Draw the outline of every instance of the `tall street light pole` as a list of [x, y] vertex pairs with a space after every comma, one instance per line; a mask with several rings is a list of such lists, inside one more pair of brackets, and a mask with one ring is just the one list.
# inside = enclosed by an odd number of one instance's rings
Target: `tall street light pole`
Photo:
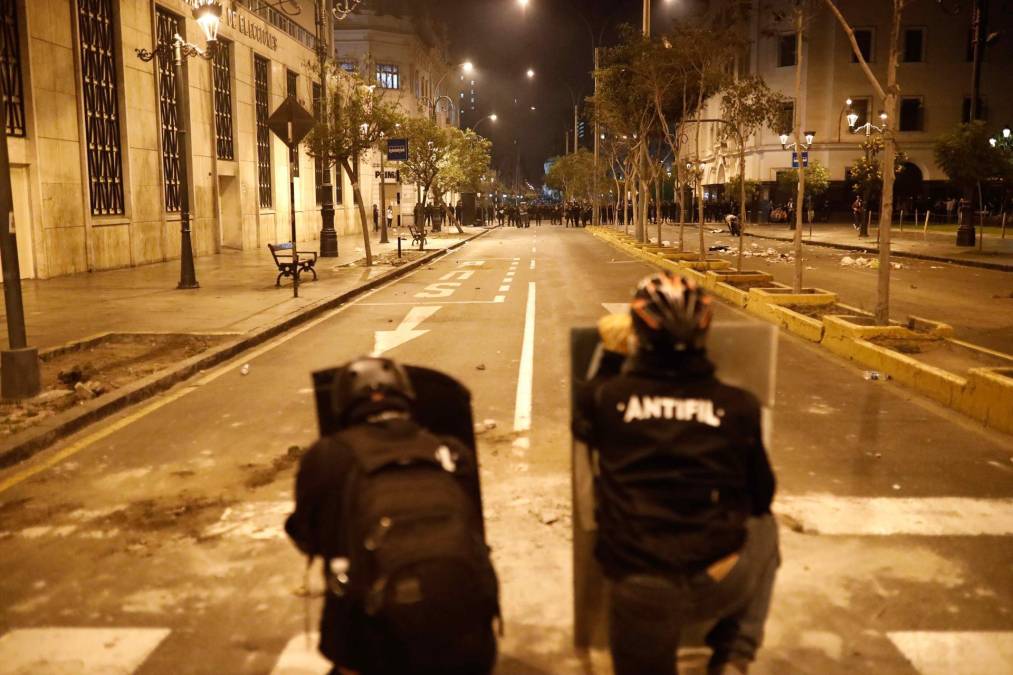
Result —
[[210, 62], [217, 46], [217, 36], [222, 10], [219, 0], [202, 0], [193, 10], [193, 15], [205, 36], [207, 43], [206, 50], [184, 41], [180, 34], [175, 34], [171, 42], [158, 44], [153, 50], [135, 49], [136, 57], [145, 62], [150, 62], [157, 56], [162, 63], [171, 58], [174, 70], [175, 92], [178, 122], [177, 139], [178, 158], [182, 166], [182, 179], [180, 187], [181, 231], [181, 268], [178, 289], [196, 289], [200, 287], [196, 277], [191, 240], [190, 187], [193, 178], [192, 167], [192, 144], [189, 114], [189, 88], [184, 81], [183, 72], [184, 61], [192, 57], [199, 57]]
[[[850, 108], [847, 118], [851, 134], [865, 133], [865, 162], [866, 170], [871, 169], [872, 154], [871, 138], [873, 133], [882, 135], [887, 133], [886, 122], [888, 118], [886, 112], [881, 112], [879, 116], [884, 126], [877, 126], [868, 121], [860, 126], [856, 126], [859, 115]], [[866, 180], [866, 188], [863, 192], [863, 208], [861, 217], [859, 237], [868, 237], [868, 219], [866, 215], [868, 211], [869, 185], [870, 181]]]
[[[320, 257], [338, 257], [338, 239], [334, 224], [334, 192], [332, 182], [333, 169], [330, 156], [326, 151], [320, 159], [323, 169], [321, 212]], [[330, 19], [335, 9], [330, 6], [332, 0], [317, 0], [316, 15], [318, 61], [320, 66], [320, 80], [321, 96], [319, 106], [320, 120], [327, 120], [329, 100], [328, 89], [328, 72], [327, 65], [330, 60]]]

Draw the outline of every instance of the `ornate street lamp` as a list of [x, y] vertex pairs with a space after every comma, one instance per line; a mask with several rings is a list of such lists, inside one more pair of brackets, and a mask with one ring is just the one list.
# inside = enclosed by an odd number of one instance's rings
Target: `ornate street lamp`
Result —
[[343, 20], [355, 11], [361, 4], [363, 0], [336, 0], [336, 1], [332, 9], [333, 16], [339, 21]]
[[190, 187], [193, 178], [191, 165], [192, 149], [189, 113], [189, 93], [184, 81], [182, 69], [185, 59], [196, 57], [211, 61], [215, 52], [222, 11], [219, 0], [201, 0], [194, 6], [193, 16], [204, 34], [207, 44], [204, 49], [185, 41], [178, 33], [174, 35], [171, 42], [157, 44], [153, 50], [135, 49], [137, 57], [144, 62], [150, 62], [156, 57], [163, 63], [171, 59], [174, 70], [175, 92], [178, 124], [177, 137], [177, 153], [181, 167], [180, 200], [181, 222], [181, 268], [178, 289], [199, 289], [195, 271], [191, 238]]
[[[851, 134], [865, 133], [865, 163], [867, 171], [871, 164], [871, 137], [873, 133], [882, 135], [887, 133], [886, 121], [888, 117], [885, 111], [878, 113], [882, 125], [875, 125], [869, 122], [856, 127], [859, 115], [852, 109], [847, 116]], [[863, 210], [859, 227], [859, 237], [869, 237], [868, 228], [868, 189], [866, 189], [863, 201]]]

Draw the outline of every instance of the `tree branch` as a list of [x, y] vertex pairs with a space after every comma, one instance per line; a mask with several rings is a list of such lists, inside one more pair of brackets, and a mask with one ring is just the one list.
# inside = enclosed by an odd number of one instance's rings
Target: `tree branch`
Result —
[[885, 99], [887, 95], [885, 91], [866, 61], [857, 42], [854, 31], [840, 11], [836, 6], [833, 0], [824, 0], [825, 3], [838, 20], [849, 39], [853, 52], [857, 58], [867, 78], [881, 99]]

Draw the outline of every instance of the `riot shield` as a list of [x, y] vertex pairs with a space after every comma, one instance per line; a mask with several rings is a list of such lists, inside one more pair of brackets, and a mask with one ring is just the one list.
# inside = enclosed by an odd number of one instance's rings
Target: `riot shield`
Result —
[[[471, 454], [471, 459], [478, 475], [479, 470], [470, 391], [455, 379], [439, 371], [417, 366], [403, 365], [416, 393], [415, 418], [419, 425], [437, 435], [453, 437], [461, 442]], [[339, 368], [332, 368], [312, 373], [319, 430], [321, 437], [336, 433], [340, 428], [331, 406], [331, 387]], [[481, 505], [480, 482], [475, 488]]]
[[[605, 579], [593, 553], [595, 538], [593, 473], [588, 448], [574, 438], [572, 446], [573, 552], [574, 614], [574, 641], [577, 648], [607, 648], [607, 640]], [[759, 321], [745, 320], [719, 321], [712, 326], [708, 340], [708, 352], [717, 369], [717, 376], [726, 383], [748, 390], [759, 399], [764, 411], [764, 441], [769, 442], [771, 413], [775, 394], [778, 332], [776, 327]], [[605, 378], [617, 374], [621, 361], [613, 355], [605, 358], [597, 328], [576, 328], [571, 331], [571, 417], [577, 423], [576, 396], [577, 388], [593, 377]]]

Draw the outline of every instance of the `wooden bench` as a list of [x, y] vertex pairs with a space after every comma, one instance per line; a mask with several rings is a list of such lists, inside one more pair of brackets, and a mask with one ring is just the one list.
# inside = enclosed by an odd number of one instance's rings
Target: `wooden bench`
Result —
[[280, 282], [283, 277], [294, 277], [295, 273], [301, 274], [307, 271], [313, 273], [314, 281], [318, 278], [314, 268], [317, 261], [318, 255], [316, 251], [298, 251], [299, 259], [296, 265], [293, 253], [295, 248], [292, 242], [277, 244], [267, 244], [279, 272], [276, 281], [276, 286], [280, 286]]
[[424, 225], [420, 225], [409, 222], [408, 227], [409, 231], [412, 237], [412, 244], [419, 244], [421, 251], [425, 247], [427, 240]]

